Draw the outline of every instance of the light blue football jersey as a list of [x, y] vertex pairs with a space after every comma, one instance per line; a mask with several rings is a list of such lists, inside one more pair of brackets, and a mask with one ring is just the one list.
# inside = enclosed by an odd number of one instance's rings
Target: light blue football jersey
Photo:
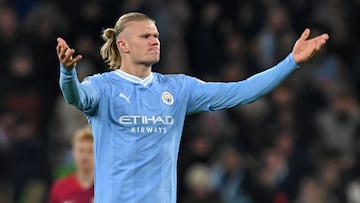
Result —
[[94, 136], [95, 180], [95, 203], [176, 203], [177, 171], [177, 163], [179, 146], [182, 133], [185, 116], [192, 113], [218, 110], [252, 102], [271, 91], [294, 70], [298, 67], [290, 53], [286, 58], [274, 67], [253, 76], [244, 81], [223, 83], [217, 82], [204, 82], [196, 78], [181, 74], [165, 75], [153, 72], [146, 78], [141, 79], [119, 70], [93, 75], [89, 77], [81, 83], [77, 78], [75, 69], [66, 69], [60, 65], [60, 86], [65, 99], [69, 103], [84, 112], [87, 117]]

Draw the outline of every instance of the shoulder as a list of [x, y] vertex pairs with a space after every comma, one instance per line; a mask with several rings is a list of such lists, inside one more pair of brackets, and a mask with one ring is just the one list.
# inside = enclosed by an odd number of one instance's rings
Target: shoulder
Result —
[[87, 85], [89, 85], [100, 88], [100, 89], [105, 85], [113, 78], [115, 78], [115, 74], [114, 71], [108, 71], [110, 72], [106, 72], [94, 74], [86, 77], [84, 79], [81, 83]]
[[162, 74], [156, 73], [156, 77], [158, 78], [158, 82], [161, 84], [168, 86], [172, 86], [177, 89], [179, 89], [180, 87], [181, 90], [194, 88], [194, 87], [198, 85], [202, 86], [202, 85], [207, 83], [195, 77], [184, 74]]
[[109, 72], [98, 73], [88, 76], [84, 78], [84, 81], [89, 80], [99, 80], [108, 78], [113, 76], [114, 75], [114, 71], [107, 71]]
[[183, 82], [187, 80], [191, 80], [194, 78], [185, 74], [165, 74], [157, 73], [153, 73], [155, 77], [157, 77], [159, 81], [164, 82]]

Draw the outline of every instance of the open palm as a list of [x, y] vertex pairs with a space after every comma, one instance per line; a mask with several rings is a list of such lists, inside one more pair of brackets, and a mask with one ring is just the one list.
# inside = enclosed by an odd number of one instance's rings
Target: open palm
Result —
[[328, 34], [323, 34], [318, 36], [311, 39], [307, 39], [310, 35], [310, 30], [308, 27], [302, 34], [301, 36], [296, 42], [294, 46], [292, 51], [295, 62], [299, 64], [307, 61], [308, 60], [318, 52], [326, 43], [326, 42], [329, 38]]
[[83, 56], [79, 55], [75, 56], [77, 57], [73, 57], [74, 53], [75, 55], [75, 50], [70, 48], [69, 47], [65, 40], [59, 37], [58, 36], [57, 41], [58, 43], [56, 48], [59, 61], [64, 67], [70, 69], [75, 67], [77, 62], [81, 60]]

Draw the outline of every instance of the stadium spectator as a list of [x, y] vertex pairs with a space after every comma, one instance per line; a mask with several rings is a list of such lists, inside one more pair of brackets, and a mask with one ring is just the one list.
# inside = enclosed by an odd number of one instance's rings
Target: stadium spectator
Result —
[[93, 136], [90, 128], [87, 126], [76, 131], [72, 140], [72, 153], [74, 160], [76, 171], [68, 176], [57, 180], [53, 183], [51, 187], [49, 199], [49, 203], [61, 203], [65, 202], [78, 203], [89, 203], [93, 202], [94, 194], [94, 167], [93, 144]]

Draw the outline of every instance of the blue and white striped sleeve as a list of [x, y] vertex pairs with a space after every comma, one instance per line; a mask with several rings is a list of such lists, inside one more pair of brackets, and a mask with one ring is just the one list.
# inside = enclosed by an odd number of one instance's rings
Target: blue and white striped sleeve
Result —
[[245, 80], [236, 82], [203, 82], [195, 78], [189, 77], [186, 81], [186, 87], [189, 92], [189, 97], [187, 108], [187, 114], [206, 111], [210, 111], [233, 107], [239, 105], [253, 102], [270, 92], [275, 88], [291, 73], [298, 67], [291, 53], [285, 59], [273, 67], [257, 74]]
[[76, 68], [67, 69], [60, 65], [60, 72], [59, 85], [66, 102], [72, 105], [78, 109], [82, 111], [87, 115], [92, 114], [96, 109], [98, 105], [99, 97], [98, 93], [89, 80], [86, 80], [82, 83], [80, 83], [77, 77]]

